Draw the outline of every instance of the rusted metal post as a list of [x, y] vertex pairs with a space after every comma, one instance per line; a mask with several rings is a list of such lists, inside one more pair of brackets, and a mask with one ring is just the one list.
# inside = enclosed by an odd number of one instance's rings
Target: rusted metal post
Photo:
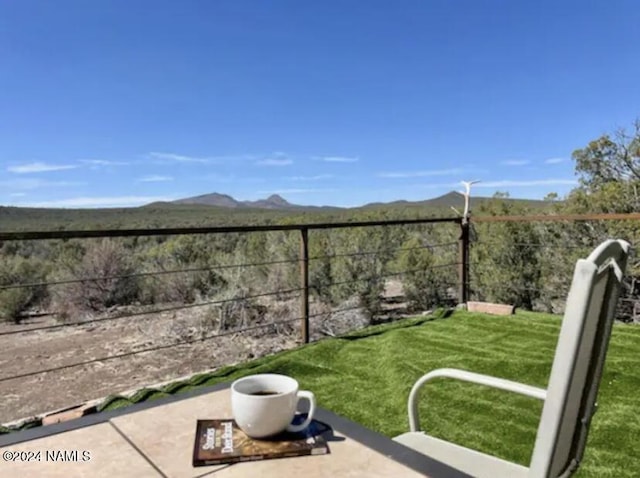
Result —
[[459, 295], [459, 303], [465, 304], [468, 300], [469, 267], [469, 224], [468, 220], [463, 220], [461, 223], [461, 234], [459, 238]]
[[301, 299], [302, 337], [303, 343], [309, 343], [309, 268], [308, 245], [308, 229], [304, 227], [300, 229], [301, 234], [300, 251], [300, 275], [301, 281], [300, 286], [302, 290]]

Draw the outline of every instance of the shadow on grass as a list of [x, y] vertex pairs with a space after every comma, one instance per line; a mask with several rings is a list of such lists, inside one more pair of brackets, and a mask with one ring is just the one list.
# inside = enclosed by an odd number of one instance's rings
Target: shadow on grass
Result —
[[[99, 412], [126, 407], [133, 404], [169, 395], [177, 395], [224, 381], [230, 377], [239, 373], [244, 376], [257, 369], [263, 368], [274, 356], [267, 356], [251, 361], [224, 367], [214, 372], [198, 374], [188, 379], [166, 385], [157, 389], [146, 388], [127, 398], [120, 395], [110, 395], [96, 408]], [[353, 341], [381, 335], [392, 330], [414, 327], [440, 319], [448, 318], [455, 310], [442, 308], [435, 311], [430, 315], [415, 319], [404, 319], [392, 324], [387, 323], [371, 326], [364, 330], [354, 332], [341, 336], [336, 337], [335, 340]], [[277, 356], [282, 357], [298, 351], [295, 349], [278, 352]], [[313, 345], [322, 343], [325, 339], [308, 344]], [[270, 373], [278, 373], [277, 369], [271, 369]]]
[[403, 321], [399, 321], [391, 326], [388, 324], [382, 324], [374, 326], [367, 329], [362, 331], [354, 332], [338, 337], [335, 339], [352, 341], [381, 335], [394, 330], [419, 326], [425, 323], [441, 319], [447, 318], [453, 314], [454, 310], [452, 309], [445, 309], [420, 319], [406, 319]]

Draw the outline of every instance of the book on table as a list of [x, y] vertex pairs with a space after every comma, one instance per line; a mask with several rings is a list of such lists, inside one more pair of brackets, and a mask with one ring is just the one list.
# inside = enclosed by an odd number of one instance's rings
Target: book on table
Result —
[[273, 437], [262, 439], [255, 439], [248, 436], [239, 428], [233, 419], [197, 419], [196, 432], [193, 454], [193, 466], [200, 466], [235, 463], [239, 462], [311, 455], [317, 455], [329, 453], [328, 443], [321, 434], [329, 428], [322, 423], [315, 420], [304, 430], [300, 432], [283, 432]]

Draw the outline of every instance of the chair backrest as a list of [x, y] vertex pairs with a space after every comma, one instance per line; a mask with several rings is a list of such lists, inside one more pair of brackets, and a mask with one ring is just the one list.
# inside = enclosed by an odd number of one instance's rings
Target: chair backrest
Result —
[[620, 240], [607, 240], [596, 248], [588, 257], [577, 261], [558, 340], [545, 401], [537, 434], [529, 470], [529, 477], [544, 478], [569, 476], [577, 469], [584, 453], [591, 418], [595, 410], [598, 391], [619, 295], [630, 249], [630, 244]]

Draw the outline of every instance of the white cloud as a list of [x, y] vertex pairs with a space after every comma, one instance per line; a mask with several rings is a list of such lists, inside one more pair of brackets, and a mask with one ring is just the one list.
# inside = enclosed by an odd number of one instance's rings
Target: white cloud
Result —
[[350, 163], [356, 162], [360, 159], [357, 157], [335, 156], [324, 156], [326, 157], [322, 157], [316, 158], [322, 161], [329, 162]]
[[485, 188], [508, 187], [528, 187], [554, 185], [577, 185], [578, 181], [574, 179], [545, 179], [541, 180], [505, 180], [481, 182], [473, 185], [473, 188]]
[[6, 169], [10, 172], [20, 174], [45, 172], [65, 170], [74, 169], [78, 167], [77, 165], [72, 165], [68, 164], [64, 165], [59, 165], [49, 164], [41, 162], [33, 162], [14, 166], [10, 166]]
[[517, 160], [506, 160], [501, 162], [502, 165], [511, 166], [523, 166], [528, 164], [531, 162], [528, 160], [519, 160], [515, 159]]
[[556, 164], [567, 161], [566, 160], [566, 158], [558, 157], [552, 157], [554, 158], [549, 158], [544, 161], [545, 164]]
[[178, 162], [189, 163], [207, 163], [211, 162], [212, 158], [207, 158], [176, 154], [172, 153], [158, 152], [150, 152], [149, 155], [153, 158]]
[[30, 203], [25, 203], [15, 204], [18, 206], [27, 207], [50, 208], [85, 208], [108, 207], [131, 207], [138, 206], [158, 201], [173, 201], [175, 198], [160, 196], [117, 196], [113, 197], [81, 197]]
[[384, 178], [408, 178], [421, 177], [440, 176], [444, 176], [460, 174], [465, 171], [459, 168], [453, 168], [455, 169], [435, 170], [431, 170], [408, 172], [386, 172], [380, 173], [376, 176]]
[[256, 162], [257, 165], [268, 166], [285, 166], [293, 164], [293, 161], [290, 159], [281, 159], [270, 158], [262, 160]]
[[10, 196], [13, 197], [22, 197], [26, 196], [26, 193], [22, 192], [18, 192], [14, 193], [10, 193]]
[[173, 177], [169, 176], [155, 175], [149, 175], [138, 179], [138, 181], [143, 182], [160, 182], [173, 181]]
[[128, 162], [120, 161], [116, 161], [97, 159], [80, 159], [79, 162], [85, 164], [93, 166], [110, 166], [127, 165], [131, 164]]
[[193, 163], [226, 164], [237, 162], [242, 162], [253, 161], [257, 164], [272, 166], [290, 165], [293, 161], [286, 153], [278, 151], [273, 153], [263, 154], [236, 154], [199, 157], [181, 154], [162, 152], [153, 152], [147, 153], [147, 157], [151, 158], [163, 163], [170, 162]]
[[249, 154], [237, 154], [235, 155], [226, 155], [214, 156], [207, 158], [210, 162], [219, 163], [228, 163], [242, 161], [246, 161], [255, 160], [259, 158], [260, 156]]
[[334, 175], [328, 174], [318, 174], [320, 175], [310, 176], [292, 176], [284, 178], [284, 179], [288, 180], [297, 181], [314, 181], [319, 180], [330, 179], [334, 177]]

